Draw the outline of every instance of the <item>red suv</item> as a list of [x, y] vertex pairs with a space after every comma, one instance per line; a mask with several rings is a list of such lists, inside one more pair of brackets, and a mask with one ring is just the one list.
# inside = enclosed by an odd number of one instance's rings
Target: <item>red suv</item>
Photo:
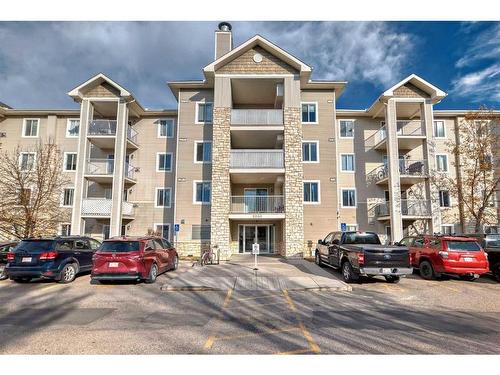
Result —
[[94, 280], [104, 281], [109, 280], [143, 280], [149, 283], [154, 283], [159, 274], [168, 270], [177, 269], [178, 265], [178, 255], [175, 249], [167, 239], [147, 236], [149, 237], [114, 237], [104, 241], [94, 255], [91, 277]]
[[420, 270], [421, 277], [428, 280], [438, 277], [442, 274], [454, 274], [459, 276], [463, 279], [472, 281], [476, 279], [481, 275], [488, 272], [489, 267], [486, 253], [476, 241], [475, 238], [447, 236], [432, 236], [407, 237], [402, 239], [399, 244], [410, 248], [410, 258], [412, 266]]

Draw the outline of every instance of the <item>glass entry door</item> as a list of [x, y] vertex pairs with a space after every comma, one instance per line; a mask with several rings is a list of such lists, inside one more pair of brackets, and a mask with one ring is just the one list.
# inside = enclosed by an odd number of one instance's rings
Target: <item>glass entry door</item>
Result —
[[260, 253], [273, 253], [273, 233], [274, 227], [271, 225], [239, 225], [239, 235], [240, 239], [239, 250], [240, 253], [252, 253], [252, 245], [257, 242], [260, 246]]

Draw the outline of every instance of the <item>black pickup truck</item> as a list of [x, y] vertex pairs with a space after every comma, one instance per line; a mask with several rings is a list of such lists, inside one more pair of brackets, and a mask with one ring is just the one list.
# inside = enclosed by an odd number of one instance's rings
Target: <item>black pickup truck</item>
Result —
[[366, 276], [371, 277], [379, 275], [384, 277], [388, 282], [395, 283], [399, 281], [400, 277], [412, 273], [412, 268], [410, 264], [409, 251], [408, 247], [382, 245], [377, 234], [372, 232], [331, 232], [323, 239], [318, 241], [315, 253], [315, 261], [318, 266], [327, 265], [341, 270], [343, 278], [348, 284], [359, 280], [360, 276]]

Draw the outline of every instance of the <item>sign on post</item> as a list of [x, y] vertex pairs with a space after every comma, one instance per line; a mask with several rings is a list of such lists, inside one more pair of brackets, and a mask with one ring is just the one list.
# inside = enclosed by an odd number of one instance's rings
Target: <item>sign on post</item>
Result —
[[346, 232], [347, 230], [347, 224], [345, 223], [341, 223], [341, 230], [342, 232]]
[[254, 270], [257, 270], [257, 257], [260, 252], [260, 245], [258, 243], [254, 243], [252, 246], [252, 254], [256, 255], [255, 256], [254, 265]]
[[180, 225], [178, 224], [174, 224], [174, 230], [175, 232], [179, 232], [180, 230]]

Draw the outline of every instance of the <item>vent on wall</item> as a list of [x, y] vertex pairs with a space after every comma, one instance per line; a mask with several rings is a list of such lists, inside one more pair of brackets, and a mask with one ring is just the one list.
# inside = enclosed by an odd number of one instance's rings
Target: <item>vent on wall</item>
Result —
[[8, 136], [7, 135], [6, 132], [0, 132], [0, 138], [4, 138]]

